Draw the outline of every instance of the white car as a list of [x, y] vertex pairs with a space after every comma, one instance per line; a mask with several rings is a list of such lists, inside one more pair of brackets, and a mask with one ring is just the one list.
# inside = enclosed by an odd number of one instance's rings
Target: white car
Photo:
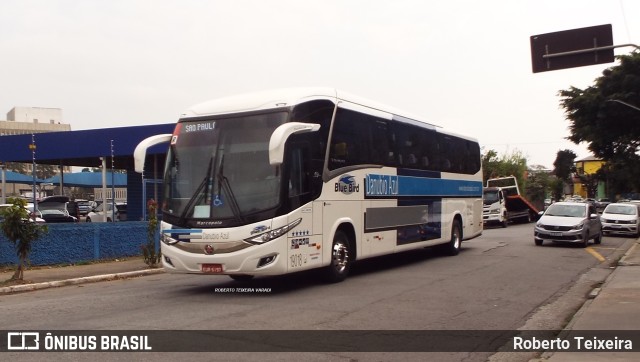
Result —
[[[115, 213], [115, 221], [126, 221], [126, 217], [127, 213], [126, 211], [127, 203], [121, 203], [115, 202], [115, 212], [113, 212], [113, 203], [107, 203], [107, 213], [106, 211], [107, 222], [112, 222], [112, 217]], [[103, 204], [100, 204], [90, 212], [87, 215], [85, 221], [88, 222], [104, 222], [104, 217]]]
[[640, 205], [633, 203], [613, 203], [606, 206], [601, 216], [603, 232], [605, 235], [610, 233], [619, 235], [628, 234], [638, 237], [640, 234]]
[[558, 202], [549, 206], [541, 216], [534, 228], [534, 240], [536, 245], [542, 245], [544, 241], [565, 242], [578, 243], [585, 248], [591, 238], [595, 244], [600, 244], [602, 239], [602, 227], [601, 222], [595, 207], [592, 203], [570, 202]]

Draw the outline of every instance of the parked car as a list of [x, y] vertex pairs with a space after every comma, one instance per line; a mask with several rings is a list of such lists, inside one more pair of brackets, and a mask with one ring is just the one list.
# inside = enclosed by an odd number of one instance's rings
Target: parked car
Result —
[[35, 221], [38, 223], [45, 223], [45, 221], [42, 217], [42, 213], [38, 210], [36, 210], [34, 215], [34, 204], [32, 203], [28, 203], [26, 207], [29, 212], [30, 218], [32, 221], [34, 218], [34, 216], [35, 216]]
[[[26, 208], [28, 212], [29, 216], [29, 221], [34, 221], [33, 206], [32, 202], [29, 205], [28, 203]], [[2, 211], [12, 206], [14, 204], [0, 204], [0, 222], [2, 222], [4, 218], [2, 215]], [[37, 212], [35, 216], [35, 222], [38, 223], [45, 223], [45, 221], [42, 217], [41, 213]]]
[[599, 213], [602, 213], [606, 206], [610, 204], [612, 202], [607, 198], [601, 198], [596, 201], [596, 208]]
[[[104, 204], [100, 204], [90, 212], [87, 215], [85, 221], [88, 222], [104, 222]], [[121, 203], [115, 202], [115, 221], [126, 221], [127, 217], [127, 203]], [[111, 222], [114, 214], [113, 209], [113, 203], [107, 201], [107, 208], [106, 212], [107, 222]]]
[[90, 201], [89, 200], [77, 199], [76, 202], [78, 203], [79, 213], [82, 216], [86, 216], [93, 208]]
[[77, 218], [69, 214], [67, 210], [51, 208], [52, 209], [46, 209], [40, 210], [42, 217], [46, 223], [56, 223], [73, 222], [77, 222], [78, 220]]
[[603, 234], [629, 234], [636, 237], [640, 236], [640, 204], [630, 203], [610, 203], [604, 210], [601, 217], [602, 222]]
[[563, 242], [579, 243], [585, 248], [588, 244], [589, 240], [593, 239], [595, 244], [600, 244], [602, 239], [602, 224], [594, 205], [590, 203], [578, 202], [558, 202], [551, 205], [547, 209], [541, 216], [534, 228], [534, 240], [536, 245], [542, 245], [544, 241]]
[[42, 199], [37, 205], [38, 209], [41, 213], [44, 220], [48, 223], [77, 222], [78, 218], [70, 214], [68, 209], [69, 200], [69, 196], [52, 196]]

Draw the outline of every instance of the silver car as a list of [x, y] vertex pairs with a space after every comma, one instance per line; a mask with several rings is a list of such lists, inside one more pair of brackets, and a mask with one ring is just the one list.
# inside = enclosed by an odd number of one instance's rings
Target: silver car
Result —
[[610, 203], [604, 210], [601, 217], [602, 220], [603, 234], [630, 234], [636, 237], [638, 237], [640, 233], [640, 205], [632, 203]]
[[549, 206], [537, 222], [534, 229], [534, 240], [536, 245], [541, 245], [546, 241], [580, 243], [581, 246], [586, 247], [590, 239], [593, 239], [595, 244], [600, 244], [602, 239], [602, 224], [595, 207], [592, 203], [570, 202], [558, 202]]

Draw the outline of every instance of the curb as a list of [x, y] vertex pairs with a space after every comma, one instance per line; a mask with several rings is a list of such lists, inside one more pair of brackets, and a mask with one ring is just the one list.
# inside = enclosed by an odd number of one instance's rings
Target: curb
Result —
[[165, 272], [163, 268], [159, 268], [155, 269], [151, 269], [118, 273], [92, 276], [75, 278], [57, 281], [17, 285], [0, 288], [0, 295], [38, 290], [50, 288], [81, 284], [120, 279], [125, 279], [135, 277], [158, 274]]
[[627, 251], [618, 263], [618, 266], [636, 266], [640, 265], [640, 261], [632, 261], [630, 260], [628, 261], [626, 260], [631, 258], [631, 257], [635, 252], [636, 246], [637, 248], [640, 242], [636, 241]]
[[[573, 326], [579, 318], [580, 318], [585, 314], [587, 309], [593, 301], [600, 293], [604, 287], [606, 285], [614, 278], [617, 271], [617, 267], [622, 266], [635, 266], [640, 265], [639, 262], [625, 260], [631, 257], [635, 252], [636, 247], [640, 244], [640, 241], [636, 241], [625, 253], [610, 274], [606, 277], [601, 286], [593, 289], [589, 294], [586, 300], [559, 334], [559, 338], [571, 332]], [[543, 351], [539, 358], [531, 359], [530, 362], [535, 362], [546, 361], [552, 358], [556, 352]], [[639, 248], [638, 252], [640, 252]]]

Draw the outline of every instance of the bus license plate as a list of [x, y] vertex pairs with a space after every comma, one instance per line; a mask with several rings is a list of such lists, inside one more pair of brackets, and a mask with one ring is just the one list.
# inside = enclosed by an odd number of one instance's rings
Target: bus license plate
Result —
[[202, 264], [201, 269], [203, 273], [222, 273], [223, 271], [223, 269], [222, 264]]

